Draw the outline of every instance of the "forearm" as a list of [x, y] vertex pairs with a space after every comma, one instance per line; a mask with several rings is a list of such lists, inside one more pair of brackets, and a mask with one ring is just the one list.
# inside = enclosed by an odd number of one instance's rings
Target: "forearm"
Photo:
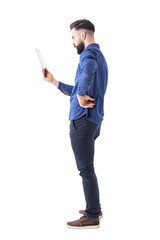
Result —
[[58, 88], [59, 82], [60, 81], [57, 81], [54, 77], [51, 82], [51, 84], [52, 84], [56, 87]]
[[42, 67], [43, 79], [48, 82], [49, 82], [54, 85], [54, 86], [58, 88], [59, 83], [60, 82], [56, 80], [53, 76], [48, 70], [46, 67], [44, 72], [44, 70]]
[[60, 81], [59, 80], [58, 88], [60, 91], [66, 95], [70, 96], [72, 92], [74, 86], [66, 84]]
[[60, 91], [69, 96], [71, 95], [72, 91], [74, 86], [62, 83], [61, 81], [57, 81], [49, 71], [45, 68], [46, 72], [47, 70], [47, 75], [45, 74], [44, 69], [42, 69], [43, 75], [43, 79], [48, 82], [49, 82], [59, 89]]
[[59, 81], [58, 81], [54, 78], [52, 78], [51, 83], [52, 84], [60, 90], [66, 95], [70, 96], [72, 91], [73, 87], [72, 85], [65, 84]]

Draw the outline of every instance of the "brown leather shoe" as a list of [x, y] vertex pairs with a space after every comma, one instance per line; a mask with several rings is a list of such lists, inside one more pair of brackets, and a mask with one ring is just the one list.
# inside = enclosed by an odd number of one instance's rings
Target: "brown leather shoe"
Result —
[[75, 221], [69, 222], [67, 223], [67, 227], [74, 229], [88, 229], [99, 228], [99, 219], [97, 218], [90, 218], [85, 215], [86, 216], [83, 216], [79, 219]]
[[[86, 214], [85, 210], [79, 210], [80, 217], [81, 216], [87, 215]], [[99, 221], [102, 217], [103, 218], [102, 210], [101, 212], [100, 210]]]

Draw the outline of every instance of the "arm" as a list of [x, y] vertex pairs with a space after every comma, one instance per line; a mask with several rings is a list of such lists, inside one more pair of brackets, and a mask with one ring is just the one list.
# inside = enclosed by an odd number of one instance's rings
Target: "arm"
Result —
[[95, 74], [97, 66], [97, 63], [95, 58], [92, 54], [91, 56], [88, 56], [82, 60], [81, 64], [80, 77], [78, 87], [78, 92], [77, 96], [80, 106], [84, 108], [93, 108], [95, 104], [89, 101], [93, 101], [96, 100], [86, 95], [94, 79]]
[[72, 92], [73, 86], [71, 85], [65, 84], [61, 82], [59, 82], [58, 89], [66, 95], [70, 96]]
[[47, 75], [45, 75], [44, 71], [42, 68], [43, 75], [43, 79], [48, 82], [49, 82], [55, 86], [65, 94], [69, 96], [70, 96], [73, 88], [73, 86], [65, 84], [61, 82], [56, 80], [53, 76], [47, 69], [46, 67], [46, 69]]
[[45, 70], [47, 74], [45, 74], [44, 70], [42, 67], [43, 79], [48, 82], [49, 82], [58, 88], [59, 83], [60, 82], [56, 80], [50, 72], [49, 72], [47, 68], [45, 68]]
[[78, 92], [77, 92], [79, 96], [85, 96], [89, 89], [94, 79], [97, 66], [97, 63], [95, 58], [91, 55], [92, 56], [88, 56], [83, 59], [80, 64], [80, 73], [78, 87]]
[[93, 103], [89, 101], [93, 101], [96, 100], [86, 95], [84, 96], [79, 96], [77, 93], [78, 102], [79, 100], [79, 105], [84, 108], [92, 108], [96, 105]]

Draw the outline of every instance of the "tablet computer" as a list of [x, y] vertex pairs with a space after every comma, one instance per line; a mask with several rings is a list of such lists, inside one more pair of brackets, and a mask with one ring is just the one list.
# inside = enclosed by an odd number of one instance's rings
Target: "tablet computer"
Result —
[[47, 72], [45, 70], [46, 66], [43, 58], [41, 53], [39, 49], [35, 48], [36, 51], [42, 67], [44, 70], [46, 74]]

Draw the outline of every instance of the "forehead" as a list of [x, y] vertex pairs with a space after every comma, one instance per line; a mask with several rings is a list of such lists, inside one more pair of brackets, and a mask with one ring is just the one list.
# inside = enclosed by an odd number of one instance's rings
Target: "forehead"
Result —
[[74, 28], [71, 30], [71, 33], [72, 37], [75, 37], [79, 35], [79, 31]]

